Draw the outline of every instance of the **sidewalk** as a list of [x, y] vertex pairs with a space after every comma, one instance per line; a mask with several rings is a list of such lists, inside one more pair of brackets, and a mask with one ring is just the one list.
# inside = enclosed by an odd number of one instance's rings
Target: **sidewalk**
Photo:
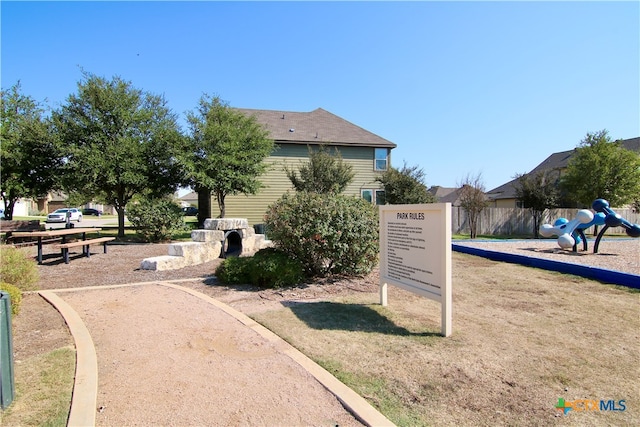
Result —
[[284, 341], [243, 314], [218, 301], [196, 291], [178, 285], [179, 281], [42, 291], [38, 292], [61, 312], [76, 342], [77, 358], [76, 382], [68, 426], [104, 425], [194, 425], [255, 425], [380, 426], [393, 424], [353, 391]]

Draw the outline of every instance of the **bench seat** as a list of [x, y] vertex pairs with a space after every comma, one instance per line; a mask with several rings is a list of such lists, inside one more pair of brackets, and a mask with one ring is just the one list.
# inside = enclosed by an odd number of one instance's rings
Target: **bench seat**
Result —
[[55, 245], [55, 247], [61, 249], [66, 264], [70, 263], [69, 262], [69, 249], [75, 247], [83, 247], [83, 254], [90, 258], [90, 253], [89, 246], [95, 244], [103, 244], [104, 249], [104, 253], [107, 253], [107, 242], [115, 240], [115, 237], [99, 237], [99, 238], [80, 240], [72, 242]]
[[10, 220], [0, 219], [0, 234], [4, 235], [4, 240], [8, 242], [12, 237], [12, 233], [18, 231], [37, 231], [42, 228], [39, 220]]

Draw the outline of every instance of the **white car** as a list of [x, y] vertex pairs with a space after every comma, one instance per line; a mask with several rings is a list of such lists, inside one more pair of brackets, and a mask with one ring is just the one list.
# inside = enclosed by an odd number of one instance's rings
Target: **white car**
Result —
[[67, 222], [67, 216], [70, 215], [70, 220], [80, 222], [82, 219], [82, 213], [79, 209], [75, 208], [61, 208], [48, 215], [46, 221], [47, 223], [52, 222]]

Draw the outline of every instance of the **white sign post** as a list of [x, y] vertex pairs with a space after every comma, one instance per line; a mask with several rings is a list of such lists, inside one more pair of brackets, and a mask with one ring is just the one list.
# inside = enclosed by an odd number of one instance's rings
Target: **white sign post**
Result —
[[380, 205], [380, 301], [383, 306], [387, 306], [387, 285], [390, 284], [426, 297], [441, 303], [441, 334], [446, 337], [452, 334], [452, 294], [451, 263], [451, 203], [438, 203], [434, 204], [402, 205]]

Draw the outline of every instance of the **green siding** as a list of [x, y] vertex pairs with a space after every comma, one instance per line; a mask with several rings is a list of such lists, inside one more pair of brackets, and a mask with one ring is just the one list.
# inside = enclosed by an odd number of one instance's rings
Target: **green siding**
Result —
[[[269, 157], [265, 161], [269, 166], [269, 170], [261, 178], [264, 187], [257, 195], [243, 195], [227, 196], [225, 200], [226, 210], [226, 217], [234, 217], [247, 218], [250, 224], [256, 224], [263, 223], [267, 207], [288, 191], [294, 191], [292, 186], [284, 171], [285, 165], [292, 169], [296, 170], [308, 160], [308, 149], [306, 145], [292, 144], [283, 144]], [[374, 147], [340, 147], [340, 152], [344, 161], [351, 164], [355, 173], [354, 179], [343, 194], [361, 197], [361, 189], [382, 189], [381, 184], [374, 181], [381, 172], [374, 171]], [[214, 196], [212, 200], [212, 216], [216, 217], [220, 213]]]

